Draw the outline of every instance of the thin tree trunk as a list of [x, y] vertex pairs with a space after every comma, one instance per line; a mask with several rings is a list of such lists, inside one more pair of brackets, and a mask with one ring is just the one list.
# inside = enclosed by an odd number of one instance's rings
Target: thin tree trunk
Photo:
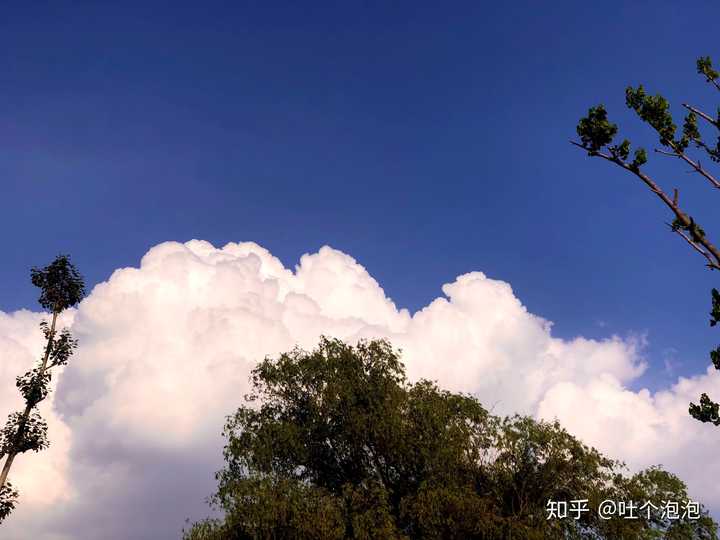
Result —
[[[15, 458], [18, 453], [17, 449], [24, 435], [26, 424], [33, 406], [28, 402], [18, 425], [18, 429], [14, 438], [12, 446], [8, 451], [7, 457], [0, 476], [0, 489], [5, 486], [10, 469]], [[55, 332], [56, 322], [59, 311], [56, 308], [53, 312], [53, 316], [47, 344], [41, 368], [39, 374], [41, 377], [46, 368], [52, 348], [53, 340]]]

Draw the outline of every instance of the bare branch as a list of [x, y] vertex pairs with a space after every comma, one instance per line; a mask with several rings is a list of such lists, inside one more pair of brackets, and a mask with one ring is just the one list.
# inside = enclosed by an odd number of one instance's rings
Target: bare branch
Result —
[[684, 103], [681, 105], [693, 113], [702, 118], [720, 130], [720, 122], [707, 114], [696, 108], [688, 104]]
[[659, 154], [671, 157], [676, 157], [681, 159], [693, 167], [694, 170], [709, 180], [714, 187], [720, 189], [720, 182], [697, 162], [694, 161], [681, 151], [669, 152], [659, 149], [655, 149], [654, 151]]
[[666, 223], [671, 230], [679, 235], [694, 249], [708, 260], [708, 266], [712, 269], [716, 269], [720, 270], [720, 265], [713, 261], [712, 257], [690, 238], [682, 231], [674, 227], [670, 224]]
[[711, 174], [700, 165], [699, 162], [696, 162], [691, 159], [684, 153], [680, 153], [679, 156], [682, 160], [689, 164], [694, 170], [709, 180], [712, 185], [716, 188], [720, 188], [720, 182]]
[[702, 148], [709, 155], [711, 160], [720, 161], [720, 149], [716, 150], [710, 147], [703, 141], [699, 139], [696, 139], [692, 141], [698, 148]]
[[[639, 169], [626, 162], [616, 155], [611, 155], [598, 151], [592, 151], [576, 141], [569, 141], [574, 145], [584, 149], [591, 155], [600, 157], [617, 165], [633, 174], [642, 180], [652, 192], [656, 194], [675, 215], [677, 221], [684, 227], [690, 228], [696, 226], [691, 217], [681, 210], [678, 204], [669, 198], [667, 194], [646, 174]], [[720, 268], [720, 250], [716, 247], [702, 234], [695, 243], [703, 248], [711, 258], [712, 268]]]

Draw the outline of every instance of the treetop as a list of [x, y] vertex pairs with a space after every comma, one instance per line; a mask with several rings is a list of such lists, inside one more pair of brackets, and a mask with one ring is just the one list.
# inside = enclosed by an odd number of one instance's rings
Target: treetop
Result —
[[41, 294], [38, 300], [42, 307], [55, 312], [59, 312], [76, 305], [82, 300], [85, 295], [84, 280], [76, 268], [70, 261], [69, 255], [57, 255], [53, 262], [44, 268], [31, 268], [31, 283], [42, 290]]

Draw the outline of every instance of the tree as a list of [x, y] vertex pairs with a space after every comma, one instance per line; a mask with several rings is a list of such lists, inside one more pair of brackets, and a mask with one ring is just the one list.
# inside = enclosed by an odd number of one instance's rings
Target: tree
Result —
[[225, 426], [225, 466], [217, 475], [218, 489], [210, 501], [225, 517], [200, 521], [184, 532], [184, 540], [385, 538], [471, 539], [624, 538], [716, 538], [716, 525], [703, 509], [697, 519], [668, 520], [659, 515], [630, 520], [616, 518], [602, 521], [594, 511], [583, 512], [579, 519], [547, 519], [548, 502], [587, 499], [592, 509], [605, 499], [651, 501], [659, 509], [663, 500], [683, 501], [688, 498], [683, 482], [657, 467], [629, 477], [622, 473], [623, 464], [607, 458], [568, 434], [558, 423], [539, 422], [527, 417], [499, 418], [488, 413], [475, 397], [441, 390], [435, 383], [425, 380], [409, 384], [399, 355], [386, 341], [363, 341], [353, 347], [338, 340], [324, 338], [312, 353], [298, 349], [261, 362], [251, 373], [253, 391]]
[[56, 327], [58, 315], [66, 309], [79, 303], [85, 293], [83, 279], [66, 255], [60, 255], [49, 265], [42, 269], [36, 268], [31, 269], [31, 283], [41, 289], [39, 300], [41, 306], [52, 313], [51, 324], [44, 320], [40, 323], [46, 342], [43, 355], [36, 367], [16, 378], [16, 384], [25, 402], [25, 410], [11, 413], [4, 428], [0, 432], [0, 459], [6, 458], [0, 476], [0, 521], [4, 520], [14, 508], [17, 501], [18, 493], [8, 480], [8, 474], [17, 455], [31, 450], [37, 452], [48, 447], [47, 425], [38, 412], [38, 404], [48, 396], [51, 379], [51, 370], [56, 367], [66, 365], [78, 343], [68, 330], [64, 329], [58, 333]]
[[[590, 156], [599, 157], [624, 169], [637, 177], [673, 212], [674, 220], [666, 225], [707, 260], [706, 266], [712, 270], [720, 270], [720, 251], [710, 240], [704, 231], [693, 218], [680, 207], [678, 189], [671, 198], [641, 167], [647, 162], [647, 151], [641, 147], [635, 150], [632, 162], [630, 158], [631, 142], [625, 138], [621, 144], [613, 144], [619, 127], [609, 121], [605, 107], [601, 104], [589, 109], [588, 115], [580, 120], [576, 130], [581, 140], [570, 142], [587, 151]], [[657, 132], [661, 148], [654, 150], [658, 154], [677, 158], [688, 165], [715, 189], [720, 188], [720, 183], [713, 174], [689, 153], [690, 147], [707, 155], [711, 162], [720, 163], [720, 134], [715, 143], [706, 142], [698, 126], [698, 117], [713, 133], [720, 132], [720, 106], [716, 118], [687, 103], [681, 104], [687, 111], [680, 135], [671, 114], [669, 102], [662, 95], [649, 96], [641, 84], [636, 88], [629, 86], [626, 90], [626, 103], [640, 118]], [[720, 425], [720, 405], [703, 393], [700, 398], [700, 405], [689, 403], [689, 415], [700, 421]], [[720, 74], [713, 68], [711, 57], [700, 57], [696, 63], [697, 72], [716, 89], [720, 91]], [[720, 320], [720, 293], [712, 288], [712, 307], [710, 325], [715, 326]], [[709, 353], [713, 366], [720, 371], [720, 347]]]

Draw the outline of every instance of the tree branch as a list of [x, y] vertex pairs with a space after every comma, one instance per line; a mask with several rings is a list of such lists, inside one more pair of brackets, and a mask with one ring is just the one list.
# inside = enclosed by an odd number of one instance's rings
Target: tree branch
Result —
[[694, 242], [682, 231], [673, 227], [672, 225], [666, 222], [666, 225], [668, 225], [672, 231], [676, 233], [682, 237], [689, 245], [708, 260], [708, 266], [712, 269], [716, 269], [720, 270], [720, 265], [719, 265], [713, 261], [710, 255]]
[[719, 129], [720, 129], [720, 122], [707, 114], [696, 108], [688, 104], [684, 103], [683, 102], [682, 106], [708, 122], [712, 125]]
[[[616, 156], [607, 154], [600, 151], [595, 151], [588, 148], [581, 144], [571, 140], [572, 144], [587, 151], [592, 156], [597, 156], [615, 164], [635, 175], [643, 181], [653, 193], [655, 193], [675, 215], [678, 222], [685, 227], [690, 227], [695, 226], [694, 221], [672, 200], [668, 196], [649, 176], [636, 167], [631, 166], [630, 164]], [[712, 268], [720, 268], [720, 250], [716, 247], [702, 234], [695, 243], [704, 248], [711, 259]]]
[[720, 182], [697, 162], [694, 161], [683, 152], [669, 152], [659, 149], [655, 149], [654, 152], [667, 156], [680, 158], [691, 166], [697, 172], [709, 180], [713, 187], [720, 189]]

